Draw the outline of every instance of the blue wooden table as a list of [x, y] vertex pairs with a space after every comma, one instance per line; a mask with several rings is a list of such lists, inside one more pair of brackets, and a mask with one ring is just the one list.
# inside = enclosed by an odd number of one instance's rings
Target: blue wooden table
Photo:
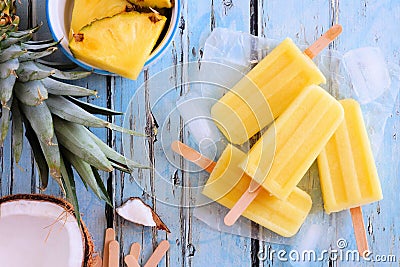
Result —
[[[131, 97], [142, 84], [153, 75], [170, 66], [177, 66], [177, 75], [168, 82], [179, 84], [180, 74], [185, 72], [179, 64], [200, 60], [205, 39], [215, 27], [223, 27], [281, 40], [288, 36], [301, 44], [310, 44], [315, 40], [334, 23], [342, 23], [344, 31], [331, 47], [343, 52], [359, 47], [368, 46], [380, 47], [388, 60], [398, 65], [400, 61], [400, 2], [396, 0], [350, 1], [328, 0], [323, 1], [309, 0], [292, 0], [278, 1], [256, 0], [247, 1], [243, 0], [198, 1], [182, 0], [183, 7], [178, 31], [171, 46], [157, 63], [144, 70], [136, 81], [119, 78], [94, 75], [78, 82], [79, 84], [99, 91], [100, 98], [87, 100], [96, 104], [125, 111]], [[146, 195], [132, 178], [142, 175], [151, 180], [154, 178], [155, 172], [133, 172], [132, 177], [116, 172], [102, 175], [117, 207], [130, 196], [140, 196], [153, 206], [171, 230], [171, 234], [133, 225], [119, 218], [112, 209], [108, 209], [90, 192], [86, 191], [82, 184], [78, 184], [78, 189], [81, 211], [95, 242], [98, 251], [102, 251], [102, 243], [105, 228], [112, 227], [116, 228], [123, 253], [127, 253], [132, 242], [142, 243], [143, 251], [141, 259], [143, 264], [160, 240], [168, 239], [172, 247], [160, 266], [289, 266], [288, 262], [279, 261], [277, 257], [262, 259], [257, 258], [258, 252], [285, 249], [289, 247], [218, 232], [208, 227], [194, 217], [192, 209], [167, 205], [157, 202], [154, 197]], [[331, 263], [343, 266], [399, 266], [400, 262], [400, 211], [398, 207], [400, 167], [399, 162], [400, 150], [398, 134], [400, 127], [400, 102], [397, 98], [395, 106], [387, 122], [383, 146], [384, 160], [377, 164], [384, 191], [384, 200], [364, 207], [364, 215], [370, 247], [375, 255], [396, 255], [397, 261], [392, 263], [350, 262]], [[9, 194], [38, 192], [38, 178], [30, 148], [26, 145], [19, 166], [11, 161], [11, 144], [8, 138], [0, 152], [1, 156], [0, 173], [1, 177], [0, 196]], [[45, 11], [45, 0], [24, 0], [19, 7], [23, 28], [43, 21], [45, 25], [35, 37], [36, 39], [50, 37], [46, 24]], [[150, 145], [148, 162], [152, 161], [157, 170], [164, 170], [166, 176], [173, 178], [176, 174], [182, 183], [190, 183], [189, 175], [170, 167], [155, 143], [154, 150]], [[121, 135], [104, 130], [99, 130], [95, 133], [117, 150], [121, 151], [122, 147]], [[177, 116], [169, 125], [169, 131], [176, 134], [180, 129], [182, 121]], [[174, 198], [184, 206], [191, 201], [184, 192]], [[45, 193], [61, 195], [56, 183], [52, 182]], [[172, 104], [188, 88], [182, 87], [170, 96]], [[343, 236], [354, 247], [354, 235]], [[332, 214], [327, 220], [331, 220], [333, 227], [339, 223]], [[328, 266], [328, 261], [316, 263], [316, 266]], [[115, 119], [115, 123], [122, 125], [123, 117]], [[151, 182], [145, 191], [153, 192]], [[154, 94], [151, 88], [146, 88], [148, 95]], [[190, 137], [186, 134], [182, 135], [183, 141]], [[147, 114], [135, 114], [140, 117]], [[337, 237], [341, 237], [341, 233], [336, 233]]]

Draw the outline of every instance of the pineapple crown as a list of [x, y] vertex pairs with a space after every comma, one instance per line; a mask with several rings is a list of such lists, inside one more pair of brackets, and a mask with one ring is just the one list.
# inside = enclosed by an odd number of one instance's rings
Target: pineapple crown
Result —
[[[70, 202], [74, 205], [76, 217], [80, 220], [78, 200], [76, 195], [75, 180], [72, 169], [76, 170], [85, 186], [93, 191], [96, 196], [111, 205], [110, 199], [98, 172], [100, 170], [109, 172], [115, 169], [125, 172], [130, 173], [133, 168], [148, 168], [124, 157], [104, 143], [90, 131], [88, 127], [103, 127], [133, 135], [144, 135], [121, 127], [99, 118], [94, 115], [99, 114], [108, 116], [121, 115], [122, 113], [88, 103], [78, 99], [84, 97], [97, 96], [97, 91], [63, 82], [87, 77], [92, 72], [74, 71], [63, 71], [52, 67], [51, 63], [41, 59], [57, 51], [57, 43], [52, 40], [36, 41], [31, 40], [34, 33], [39, 29], [40, 25], [28, 30], [17, 30], [17, 24], [12, 23], [1, 27], [2, 35], [0, 41], [0, 97], [1, 107], [0, 130], [0, 144], [3, 144], [12, 123], [12, 146], [14, 160], [18, 163], [22, 154], [24, 133], [30, 145], [39, 171], [42, 191], [46, 189], [49, 175], [54, 178]], [[7, 18], [12, 10], [14, 1], [1, 1], [2, 13], [2, 18]]]

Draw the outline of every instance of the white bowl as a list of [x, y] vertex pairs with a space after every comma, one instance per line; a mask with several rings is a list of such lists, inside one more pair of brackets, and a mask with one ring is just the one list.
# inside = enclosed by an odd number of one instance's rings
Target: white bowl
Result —
[[[65, 55], [72, 61], [81, 67], [99, 74], [106, 75], [114, 75], [113, 73], [97, 68], [74, 57], [68, 46], [68, 40], [71, 16], [72, 16], [73, 0], [46, 0], [46, 12], [48, 25], [52, 35], [53, 39], [60, 42], [59, 46]], [[181, 0], [175, 0], [175, 3], [171, 13], [171, 18], [169, 18], [168, 30], [162, 40], [153, 51], [146, 62], [144, 67], [147, 67], [162, 55], [166, 50], [170, 43], [171, 43], [179, 25], [179, 20], [181, 9]]]

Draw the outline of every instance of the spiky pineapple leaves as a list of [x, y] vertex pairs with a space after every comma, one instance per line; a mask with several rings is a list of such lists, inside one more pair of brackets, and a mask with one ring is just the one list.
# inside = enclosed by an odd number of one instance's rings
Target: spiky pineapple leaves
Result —
[[62, 82], [62, 80], [74, 80], [87, 77], [92, 72], [72, 71], [62, 71], [38, 62], [39, 59], [54, 52], [58, 43], [51, 40], [37, 41], [27, 41], [38, 28], [25, 31], [15, 31], [16, 27], [6, 26], [0, 26], [0, 92], [1, 111], [0, 126], [0, 140], [2, 144], [9, 130], [10, 122], [12, 120], [12, 147], [14, 159], [18, 163], [22, 155], [24, 131], [32, 150], [41, 183], [41, 190], [45, 190], [49, 182], [49, 174], [53, 177], [69, 200], [75, 206], [75, 213], [79, 221], [80, 215], [73, 171], [73, 167], [86, 187], [91, 189], [98, 198], [112, 204], [102, 180], [97, 170], [111, 171], [115, 168], [127, 172], [131, 172], [133, 168], [147, 168], [129, 160], [109, 147], [93, 134], [87, 127], [103, 127], [135, 135], [143, 135], [110, 123], [93, 115], [98, 114], [110, 116], [123, 114], [115, 111], [78, 100], [79, 97], [97, 96], [97, 91]]
[[66, 188], [66, 196], [69, 202], [73, 205], [75, 210], [74, 211], [76, 217], [79, 225], [80, 227], [81, 215], [80, 216], [79, 202], [77, 196], [76, 187], [72, 168], [70, 163], [66, 162], [65, 163], [62, 157], [61, 158], [61, 172], [63, 177], [62, 182], [63, 180], [63, 187]]
[[12, 129], [12, 144], [13, 154], [14, 158], [17, 163], [19, 162], [22, 154], [23, 146], [23, 134], [24, 130], [23, 123], [22, 119], [17, 100], [13, 102], [11, 111], [12, 113], [13, 118]]

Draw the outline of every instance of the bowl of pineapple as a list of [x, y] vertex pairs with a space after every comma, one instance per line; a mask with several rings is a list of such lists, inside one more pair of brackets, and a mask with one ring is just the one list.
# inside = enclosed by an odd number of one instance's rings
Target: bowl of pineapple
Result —
[[108, 75], [116, 75], [135, 80], [143, 68], [148, 66], [157, 60], [167, 49], [173, 39], [178, 27], [181, 8], [181, 0], [46, 0], [46, 11], [49, 28], [54, 39], [59, 42], [60, 48], [69, 59], [81, 67], [99, 74]]

